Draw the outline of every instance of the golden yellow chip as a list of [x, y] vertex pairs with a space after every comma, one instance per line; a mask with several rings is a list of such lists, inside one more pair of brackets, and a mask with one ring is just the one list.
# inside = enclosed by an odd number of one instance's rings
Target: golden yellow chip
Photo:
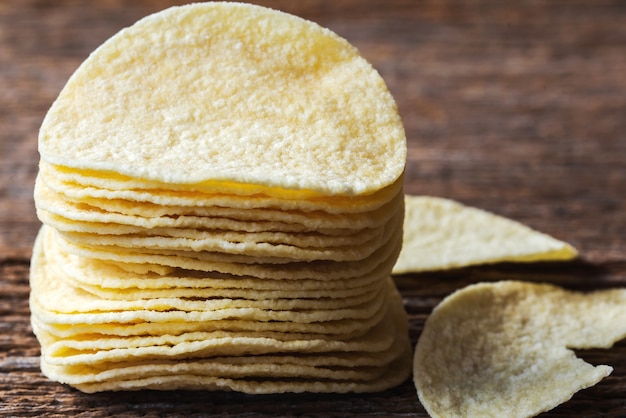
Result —
[[416, 347], [414, 362], [414, 380], [420, 400], [432, 417], [528, 417], [549, 410], [566, 401], [577, 391], [595, 384], [611, 372], [613, 368], [603, 365], [594, 367], [576, 356], [572, 349], [607, 348], [626, 336], [626, 290], [622, 289], [603, 291], [587, 294], [568, 291], [552, 285], [507, 281], [472, 285], [453, 294], [436, 307], [427, 321]]
[[443, 198], [406, 195], [405, 200], [405, 214], [403, 240], [403, 249], [393, 270], [395, 274], [456, 268], [478, 264], [509, 261], [514, 262], [546, 261], [551, 260], [568, 260], [576, 257], [577, 251], [570, 245], [511, 220]]

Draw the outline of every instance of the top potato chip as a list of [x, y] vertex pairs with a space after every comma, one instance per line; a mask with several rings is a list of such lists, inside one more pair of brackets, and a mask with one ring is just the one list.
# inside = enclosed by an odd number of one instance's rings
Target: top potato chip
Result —
[[270, 195], [293, 190], [313, 195], [350, 195], [371, 193], [395, 182], [403, 173], [406, 154], [406, 141], [402, 124], [394, 101], [380, 76], [347, 41], [314, 23], [281, 12], [246, 4], [212, 2], [172, 8], [145, 18], [114, 36], [95, 51], [72, 76], [47, 114], [40, 131], [39, 148], [43, 161], [77, 170], [106, 172], [113, 179], [118, 175], [150, 181], [216, 187], [237, 194], [240, 190], [248, 194], [251, 185]]

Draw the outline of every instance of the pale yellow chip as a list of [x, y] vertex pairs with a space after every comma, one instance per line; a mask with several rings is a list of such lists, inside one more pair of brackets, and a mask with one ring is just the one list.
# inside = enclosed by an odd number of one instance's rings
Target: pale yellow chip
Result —
[[339, 339], [352, 338], [364, 335], [374, 326], [380, 322], [386, 313], [386, 309], [381, 308], [368, 319], [344, 319], [333, 321], [305, 323], [299, 323], [283, 321], [249, 321], [238, 319], [228, 319], [217, 321], [189, 321], [183, 320], [167, 322], [143, 322], [125, 323], [115, 322], [99, 324], [85, 324], [77, 323], [69, 324], [55, 323], [55, 316], [44, 311], [35, 302], [30, 306], [33, 312], [32, 323], [39, 323], [38, 327], [49, 334], [64, 339], [73, 339], [95, 334], [114, 336], [135, 336], [178, 335], [191, 332], [211, 332], [228, 330], [234, 332], [266, 332], [296, 333], [323, 336], [332, 336]]
[[[370, 351], [371, 345], [375, 346], [380, 345], [380, 340], [365, 345], [368, 351], [361, 351], [307, 352], [246, 355], [236, 356], [237, 347], [226, 356], [214, 356], [206, 358], [188, 358], [183, 361], [177, 360], [175, 355], [171, 357], [154, 358], [135, 357], [136, 352], [126, 360], [61, 365], [46, 356], [42, 357], [42, 370], [49, 378], [75, 386], [79, 386], [104, 382], [112, 383], [130, 380], [140, 380], [157, 376], [168, 377], [186, 375], [220, 378], [240, 379], [271, 380], [290, 378], [305, 381], [321, 380], [347, 383], [349, 382], [374, 385], [378, 385], [377, 381], [387, 375], [389, 367], [394, 369], [394, 374], [407, 376], [411, 357], [411, 348], [405, 321], [397, 324], [395, 337], [381, 352]], [[328, 344], [322, 342], [321, 347], [336, 347], [336, 343], [330, 340]], [[247, 343], [243, 337], [238, 342], [249, 349], [252, 345]], [[291, 349], [279, 340], [275, 340], [276, 346]], [[205, 341], [213, 337], [198, 335]], [[177, 351], [178, 347], [174, 345], [171, 352]], [[404, 370], [398, 367], [398, 362], [404, 366]]]
[[153, 336], [141, 335], [124, 338], [93, 334], [93, 329], [87, 328], [89, 333], [71, 338], [59, 338], [42, 329], [37, 316], [33, 316], [33, 328], [42, 346], [42, 371], [51, 379], [66, 383], [86, 392], [107, 390], [168, 389], [233, 390], [250, 393], [315, 392], [364, 392], [384, 390], [399, 384], [409, 376], [411, 360], [411, 348], [408, 336], [408, 323], [399, 293], [392, 286], [383, 320], [371, 327], [368, 333], [350, 338], [289, 333], [219, 331], [210, 333], [198, 332], [177, 335], [165, 334]]
[[378, 391], [397, 385], [410, 374], [411, 351], [406, 314], [390, 273], [401, 247], [404, 199], [402, 189], [407, 144], [397, 108], [381, 77], [347, 41], [311, 22], [277, 11], [244, 3], [210, 2], [172, 8], [148, 17], [119, 32], [91, 54], [70, 79], [45, 117], [39, 134], [40, 168], [34, 194], [38, 215], [44, 224], [33, 248], [30, 279], [31, 326], [41, 346], [41, 369], [48, 377], [85, 391], [151, 389], [227, 389], [249, 393]]
[[[388, 365], [375, 369], [372, 380], [363, 380], [363, 373], [355, 380], [325, 378], [297, 377], [269, 377], [264, 379], [260, 377], [240, 378], [226, 378], [203, 374], [203, 364], [186, 362], [170, 368], [175, 372], [159, 375], [159, 366], [151, 373], [146, 373], [145, 369], [152, 370], [150, 365], [130, 371], [131, 377], [124, 378], [125, 371], [113, 371], [111, 375], [119, 374], [122, 378], [98, 380], [71, 385], [84, 392], [91, 393], [103, 391], [140, 390], [150, 389], [157, 390], [221, 390], [236, 391], [251, 394], [297, 393], [306, 392], [327, 393], [378, 392], [394, 387], [406, 380], [409, 374], [411, 361], [410, 347], [407, 343], [405, 352]], [[76, 375], [67, 375], [61, 370], [42, 361], [42, 371], [52, 379], [62, 381], [72, 378], [76, 380]], [[269, 364], [266, 368], [283, 371], [282, 375], [314, 370], [313, 368], [293, 365], [288, 368]], [[317, 369], [315, 375], [337, 375], [336, 371], [326, 370], [321, 372]]]
[[308, 301], [288, 299], [276, 300], [256, 300], [223, 298], [198, 300], [182, 298], [166, 298], [142, 300], [106, 300], [85, 292], [57, 275], [55, 270], [46, 264], [48, 261], [35, 258], [30, 277], [31, 295], [31, 304], [42, 320], [49, 323], [70, 324], [91, 324], [182, 321], [197, 322], [239, 319], [250, 321], [282, 321], [296, 323], [304, 323], [333, 321], [345, 319], [366, 319], [371, 317], [382, 308], [387, 298], [387, 288], [394, 285], [382, 281], [379, 289], [364, 297], [324, 300], [314, 299]]
[[318, 211], [308, 212], [254, 209], [240, 209], [219, 207], [203, 208], [162, 206], [144, 203], [118, 202], [108, 199], [103, 199], [89, 204], [67, 200], [63, 196], [50, 193], [42, 194], [38, 182], [35, 187], [35, 198], [37, 213], [42, 222], [60, 230], [112, 234], [125, 234], [179, 228], [199, 229], [204, 228], [251, 232], [270, 231], [300, 233], [313, 230], [318, 233], [332, 236], [353, 234], [357, 230], [378, 228], [385, 224], [403, 206], [403, 197], [401, 193], [391, 201], [375, 211], [356, 214], [330, 214]]
[[[51, 379], [72, 385], [85, 392], [130, 389], [197, 389], [208, 390], [229, 389], [249, 393], [312, 392], [378, 391], [397, 385], [409, 376], [411, 361], [411, 347], [408, 335], [408, 323], [398, 291], [391, 292], [386, 317], [365, 335], [348, 338], [341, 336], [332, 337], [290, 333], [199, 332], [181, 335], [141, 336], [122, 339], [103, 336], [99, 339], [90, 333], [76, 340], [55, 338], [40, 329], [36, 318], [32, 327], [42, 343], [42, 371]], [[232, 383], [222, 387], [214, 387], [211, 382], [232, 379]], [[163, 386], [150, 383], [156, 381], [177, 382]]]
[[[116, 182], [117, 176], [112, 177], [107, 173], [96, 176], [88, 176], [69, 171], [65, 168], [48, 164], [41, 159], [36, 183], [72, 202], [87, 204], [120, 213], [142, 215], [148, 214], [152, 216], [174, 214], [206, 216], [218, 212], [236, 212], [236, 218], [250, 219], [250, 215], [242, 210], [258, 209], [288, 211], [320, 212], [324, 215], [349, 216], [378, 210], [398, 196], [403, 186], [403, 175], [387, 186], [366, 195], [346, 196], [337, 195], [331, 196], [317, 195], [301, 197], [294, 191], [295, 196], [270, 196], [263, 194], [260, 186], [251, 186], [250, 194], [231, 194], [205, 188], [198, 190], [186, 186], [169, 183], [158, 183], [146, 189], [126, 188], [140, 185]], [[317, 218], [319, 214], [311, 213], [313, 219]], [[138, 181], [129, 177], [130, 183]]]
[[[223, 374], [230, 372], [223, 366], [235, 366], [231, 369], [239, 376], [244, 376], [248, 373], [243, 369], [252, 366], [255, 370], [251, 372], [257, 375], [270, 373], [273, 366], [302, 366], [316, 368], [336, 367], [337, 371], [342, 369], [347, 372], [348, 368], [378, 367], [387, 365], [406, 351], [406, 335], [398, 334], [396, 342], [387, 346], [384, 350], [378, 352], [364, 351], [343, 351], [319, 353], [315, 352], [308, 353], [304, 352], [295, 353], [267, 354], [236, 356], [238, 355], [214, 356], [206, 359], [198, 358], [190, 358], [188, 363], [194, 367], [199, 365], [218, 366], [214, 371], [206, 370], [210, 373]], [[130, 373], [136, 373], [130, 369], [141, 372], [145, 370], [147, 375], [156, 371], [163, 373], [162, 367], [171, 367], [181, 361], [169, 359], [138, 360], [130, 357], [127, 361], [105, 362], [72, 366], [55, 366], [75, 370], [76, 376], [84, 382], [83, 378], [103, 380], [103, 375], [116, 379], [120, 377], [117, 372], [122, 372], [126, 377]], [[256, 365], [268, 368], [263, 370]], [[152, 370], [143, 367], [148, 365]], [[335, 377], [341, 380], [341, 375]]]
[[[162, 298], [223, 298], [257, 300], [304, 300], [305, 305], [309, 299], [324, 301], [331, 299], [337, 299], [365, 297], [380, 287], [378, 281], [358, 287], [334, 289], [326, 288], [321, 284], [315, 289], [300, 289], [296, 287], [297, 283], [293, 283], [294, 290], [281, 289], [271, 290], [259, 290], [252, 287], [212, 287], [203, 282], [208, 281], [215, 282], [210, 279], [191, 279], [186, 281], [194, 287], [170, 286], [176, 282], [169, 281], [165, 283], [170, 287], [151, 288], [130, 287], [126, 285], [122, 288], [103, 287], [99, 285], [89, 284], [69, 276], [65, 278], [75, 287], [104, 299], [115, 300], [153, 299]], [[152, 281], [150, 278], [145, 281]]]
[[281, 263], [299, 261], [327, 260], [340, 262], [364, 260], [377, 251], [381, 246], [390, 241], [399, 243], [402, 232], [402, 216], [395, 216], [385, 227], [372, 230], [365, 230], [352, 236], [326, 236], [312, 233], [300, 235], [274, 232], [242, 233], [225, 231], [170, 231], [174, 236], [150, 236], [136, 234], [128, 235], [107, 235], [92, 233], [60, 232], [64, 240], [75, 246], [86, 247], [112, 253], [140, 252], [146, 255], [159, 255], [205, 259], [218, 262], [251, 263]]
[[405, 200], [405, 214], [402, 251], [393, 270], [393, 274], [449, 269], [479, 264], [501, 262], [524, 262], [569, 260], [577, 257], [577, 251], [570, 245], [514, 221], [479, 209], [466, 206], [451, 200], [436, 197], [414, 196], [406, 195]]
[[62, 251], [50, 234], [43, 233], [41, 238], [34, 247], [35, 261], [42, 251], [46, 258], [53, 260], [52, 267], [58, 269], [57, 274], [91, 293], [105, 295], [118, 294], [110, 299], [144, 299], [152, 296], [143, 295], [162, 294], [177, 297], [214, 297], [239, 291], [253, 292], [239, 295], [248, 299], [300, 298], [313, 297], [331, 297], [340, 298], [360, 295], [380, 287], [381, 278], [388, 270], [392, 261], [388, 261], [381, 266], [374, 268], [366, 275], [351, 279], [335, 280], [315, 279], [298, 279], [294, 280], [247, 277], [239, 277], [225, 274], [196, 272], [179, 270], [173, 271], [163, 271], [128, 269], [128, 266], [103, 262], [95, 259], [75, 256]]
[[[210, 377], [233, 378], [252, 378], [261, 379], [292, 378], [316, 380], [327, 379], [333, 379], [339, 381], [369, 381], [379, 378], [385, 374], [385, 369], [388, 364], [369, 366], [346, 365], [342, 366], [306, 365], [306, 356], [300, 356], [302, 363], [294, 359], [291, 363], [274, 362], [274, 358], [282, 360], [279, 356], [256, 356], [256, 361], [243, 364], [225, 362], [223, 357], [217, 359], [203, 360], [192, 360], [181, 362], [146, 362], [126, 363], [115, 362], [89, 367], [82, 366], [66, 367], [45, 364], [44, 370], [48, 375], [53, 369], [56, 373], [57, 380], [65, 379], [65, 383], [75, 385], [106, 381], [114, 381], [134, 379], [142, 379], [155, 376], [173, 376], [187, 374]], [[321, 361], [332, 357], [328, 356], [318, 356]], [[360, 359], [357, 353], [355, 360]], [[234, 361], [240, 357], [233, 357]]]
[[416, 347], [414, 362], [414, 380], [420, 400], [432, 417], [528, 417], [549, 410], [566, 401], [577, 391], [595, 384], [611, 372], [613, 368], [603, 365], [594, 367], [576, 356], [572, 349], [607, 348], [626, 336], [626, 289], [617, 289], [586, 294], [568, 291], [551, 285], [506, 281], [473, 285], [453, 293], [436, 307], [427, 321]]
[[[265, 244], [269, 249], [273, 247], [291, 247], [291, 252], [303, 251], [320, 252], [346, 251], [347, 248], [357, 249], [364, 244], [384, 240], [385, 227], [370, 229], [364, 229], [350, 234], [338, 235], [326, 235], [310, 231], [305, 233], [292, 233], [272, 231], [246, 232], [216, 229], [206, 229], [162, 228], [142, 231], [138, 233], [124, 234], [108, 234], [103, 231], [91, 232], [60, 231], [66, 239], [85, 245], [125, 247], [129, 248], [186, 250], [199, 251], [235, 252], [254, 256], [256, 251], [252, 247], [258, 247]], [[271, 255], [271, 250], [266, 253]]]
[[248, 4], [210, 2], [171, 8], [145, 18], [115, 35], [91, 54], [72, 76], [47, 114], [40, 131], [39, 150], [43, 160], [79, 172], [97, 171], [111, 179], [128, 176], [130, 185], [148, 181], [185, 184], [195, 190], [220, 190], [235, 194], [261, 193], [292, 198], [325, 195], [357, 195], [375, 192], [395, 182], [403, 173], [406, 156], [406, 142], [403, 127], [394, 101], [380, 76], [347, 41], [314, 23], [280, 12]]
[[[139, 263], [145, 263], [148, 256], [140, 254], [135, 255], [121, 254], [112, 263], [96, 258], [91, 258], [85, 254], [76, 255], [65, 250], [62, 239], [57, 239], [56, 231], [44, 225], [39, 233], [33, 249], [33, 258], [48, 256], [40, 253], [49, 254], [58, 263], [62, 263], [68, 274], [85, 283], [113, 288], [135, 287], [157, 289], [165, 287], [180, 287], [251, 288], [261, 290], [285, 290], [289, 291], [331, 289], [352, 289], [368, 285], [381, 280], [385, 280], [400, 250], [400, 245], [384, 245], [366, 261], [338, 263], [321, 261], [321, 262], [260, 265], [249, 265], [218, 263], [200, 263], [196, 266], [188, 260], [178, 260], [179, 267], [191, 270], [180, 270], [156, 264], [130, 264], [122, 261], [130, 258]], [[96, 253], [106, 258], [107, 254]], [[224, 273], [215, 273], [221, 269]], [[146, 274], [150, 280], [144, 280]]]
[[[337, 309], [318, 310], [274, 311], [260, 306], [271, 302], [257, 300], [259, 307], [229, 307], [230, 302], [209, 299], [200, 305], [201, 311], [179, 311], [176, 307], [197, 305], [196, 301], [188, 304], [180, 298], [172, 297], [159, 300], [135, 301], [126, 306], [124, 301], [112, 301], [102, 300], [74, 285], [75, 281], [59, 279], [58, 275], [64, 278], [63, 268], [57, 268], [66, 258], [53, 259], [58, 253], [53, 251], [49, 254], [43, 251], [52, 231], [44, 225], [35, 243], [31, 265], [31, 285], [30, 306], [34, 318], [51, 334], [62, 336], [95, 333], [125, 335], [152, 335], [163, 333], [221, 330], [237, 330], [303, 332], [329, 334], [348, 334], [361, 333], [378, 323], [385, 314], [387, 303], [384, 296], [378, 293], [368, 302]], [[372, 285], [374, 291], [382, 285], [393, 288], [393, 283], [376, 275], [373, 281], [364, 282]], [[241, 279], [243, 284], [263, 284], [263, 280]], [[176, 277], [164, 277], [162, 283], [176, 282]], [[286, 299], [284, 307], [297, 305], [294, 300]], [[238, 279], [227, 279], [227, 286], [232, 286]], [[211, 283], [216, 284], [222, 279], [214, 279]], [[64, 303], [68, 298], [72, 300], [72, 304]], [[114, 309], [132, 309], [127, 311], [110, 310]], [[318, 281], [318, 285], [323, 286], [324, 281]], [[321, 301], [310, 301], [318, 305]], [[355, 300], [349, 297], [343, 301]], [[97, 269], [90, 271], [99, 274]]]
[[408, 341], [407, 322], [402, 306], [397, 304], [397, 298], [392, 297], [383, 317], [363, 334], [348, 338], [343, 335], [323, 335], [295, 332], [222, 330], [185, 332], [180, 334], [140, 335], [119, 336], [89, 333], [75, 335], [70, 338], [59, 338], [38, 325], [43, 323], [37, 319], [33, 323], [33, 329], [42, 346], [42, 354], [48, 363], [60, 365], [96, 365], [103, 362], [120, 361], [139, 361], [143, 359], [171, 359], [204, 358], [219, 356], [241, 356], [274, 353], [312, 353], [357, 352], [377, 353], [389, 350], [395, 344], [401, 344]]
[[59, 245], [65, 251], [81, 257], [89, 257], [117, 263], [130, 264], [151, 264], [191, 270], [195, 270], [207, 272], [217, 272], [239, 276], [250, 276], [258, 278], [295, 280], [300, 279], [346, 280], [368, 275], [374, 270], [381, 271], [383, 265], [389, 269], [379, 277], [385, 277], [391, 269], [388, 262], [396, 260], [401, 244], [396, 242], [395, 238], [385, 243], [367, 258], [350, 261], [332, 261], [326, 260], [302, 261], [296, 261], [292, 259], [272, 257], [251, 257], [213, 253], [165, 250], [145, 252], [126, 249], [122, 251], [115, 247], [98, 247], [77, 245], [66, 240], [61, 237], [56, 237]]

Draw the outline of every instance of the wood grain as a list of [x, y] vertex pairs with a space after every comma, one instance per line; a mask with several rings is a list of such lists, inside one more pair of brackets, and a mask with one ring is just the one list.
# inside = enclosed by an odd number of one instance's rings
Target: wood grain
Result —
[[[502, 264], [396, 278], [411, 320], [411, 339], [415, 342], [430, 311], [442, 298], [456, 289], [475, 282], [514, 279], [550, 282], [574, 289], [626, 287], [626, 33], [626, 2], [604, 0], [528, 1], [393, 0], [389, 1], [325, 0], [257, 2], [308, 18], [332, 29], [355, 44], [385, 78], [403, 116], [409, 142], [406, 192], [448, 197], [516, 219], [575, 245], [581, 252], [581, 259], [572, 263]], [[31, 246], [39, 224], [33, 207], [32, 188], [37, 168], [37, 132], [43, 116], [69, 76], [93, 49], [124, 26], [176, 2], [139, 0], [56, 1], [32, 0], [0, 4], [0, 416], [295, 416], [426, 416], [409, 381], [388, 392], [366, 395], [321, 395], [250, 396], [228, 393], [150, 392], [86, 395], [43, 378], [38, 369], [39, 348], [29, 326], [28, 273]], [[614, 373], [593, 388], [579, 392], [568, 402], [541, 416], [615, 417], [626, 416], [626, 341], [609, 350], [587, 350], [578, 354], [594, 364], [614, 365]]]

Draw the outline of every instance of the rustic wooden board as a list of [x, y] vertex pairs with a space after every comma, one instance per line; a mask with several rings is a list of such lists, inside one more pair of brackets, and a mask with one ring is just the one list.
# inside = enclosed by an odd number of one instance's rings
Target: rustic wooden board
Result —
[[[626, 2], [601, 0], [499, 2], [495, 1], [329, 0], [307, 1], [268, 0], [260, 2], [316, 21], [352, 41], [381, 73], [395, 96], [405, 122], [409, 144], [406, 192], [448, 197], [510, 217], [574, 244], [581, 251], [582, 259], [571, 263], [484, 266], [441, 273], [410, 275], [396, 278], [411, 320], [411, 337], [414, 343], [431, 309], [447, 294], [470, 283], [508, 279], [546, 281], [574, 289], [626, 287], [626, 43]], [[410, 381], [390, 391], [368, 395], [321, 395], [248, 396], [228, 393], [150, 392], [86, 395], [45, 379], [38, 370], [38, 345], [29, 327], [28, 270], [32, 243], [39, 225], [33, 206], [32, 187], [37, 168], [36, 134], [43, 115], [71, 73], [92, 50], [118, 30], [145, 15], [174, 4], [167, 0], [27, 1], [0, 3], [0, 416], [264, 416], [294, 415], [321, 416], [426, 416]], [[583, 416], [621, 417], [626, 415], [626, 341], [609, 350], [589, 350], [580, 353], [588, 362], [614, 365], [614, 373], [596, 386], [576, 394], [572, 400], [542, 415], [548, 417]]]

